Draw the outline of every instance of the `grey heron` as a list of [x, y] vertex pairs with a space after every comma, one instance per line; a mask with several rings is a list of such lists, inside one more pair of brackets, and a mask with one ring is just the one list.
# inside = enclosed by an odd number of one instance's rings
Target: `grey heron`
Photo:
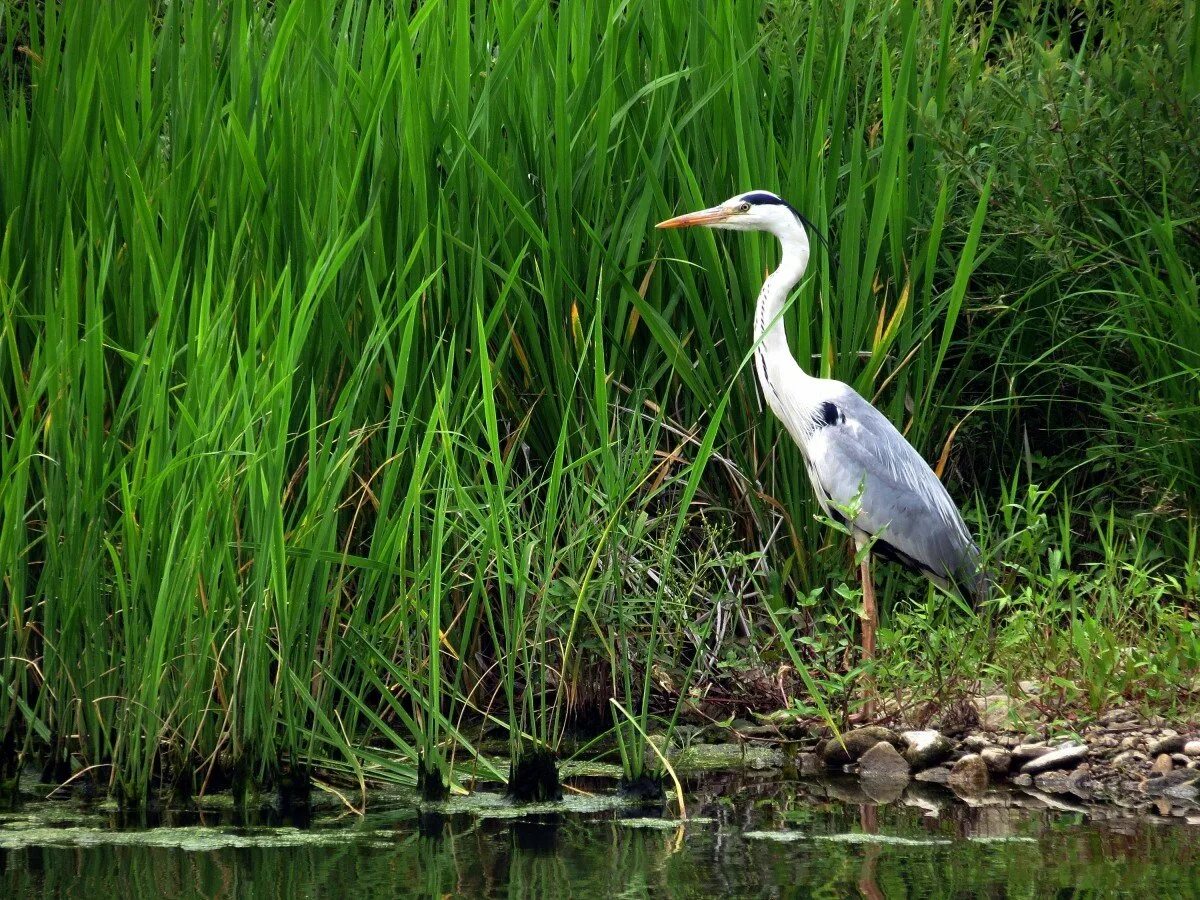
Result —
[[[967, 596], [979, 596], [987, 584], [979, 563], [979, 550], [944, 485], [921, 456], [886, 417], [846, 383], [808, 375], [791, 354], [782, 320], [786, 299], [805, 272], [811, 253], [805, 218], [788, 203], [767, 190], [739, 194], [716, 206], [660, 222], [657, 228], [677, 228], [700, 225], [719, 229], [769, 232], [779, 240], [782, 253], [779, 265], [765, 280], [757, 301], [754, 323], [756, 373], [766, 404], [785, 426], [799, 448], [817, 500], [825, 515], [849, 528], [861, 557], [860, 570], [865, 618], [862, 627], [862, 657], [867, 660], [874, 658], [878, 615], [870, 565], [871, 555], [900, 563], [945, 588], [954, 587]], [[874, 703], [868, 699], [867, 716], [873, 715]]]

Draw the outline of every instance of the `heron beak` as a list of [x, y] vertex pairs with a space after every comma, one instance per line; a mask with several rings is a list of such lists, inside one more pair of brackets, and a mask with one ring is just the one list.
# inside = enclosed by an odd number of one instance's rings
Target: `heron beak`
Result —
[[730, 211], [721, 207], [714, 207], [707, 209], [682, 215], [658, 223], [655, 227], [659, 229], [671, 229], [702, 225], [714, 225], [724, 221], [730, 217]]

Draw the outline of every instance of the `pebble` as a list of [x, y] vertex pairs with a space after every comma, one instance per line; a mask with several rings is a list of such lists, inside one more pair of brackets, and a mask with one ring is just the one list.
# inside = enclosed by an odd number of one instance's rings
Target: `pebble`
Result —
[[1175, 765], [1181, 767], [1186, 767], [1191, 760], [1189, 756], [1183, 753], [1172, 753], [1171, 758]]
[[1022, 787], [1028, 787], [1034, 784], [1032, 776], [1025, 774], [1018, 774], [1012, 778], [1012, 783], [1017, 786]]
[[957, 761], [951, 769], [948, 780], [949, 786], [962, 793], [973, 794], [983, 793], [988, 787], [988, 769], [982, 758], [977, 754], [967, 754]]
[[1022, 772], [1033, 775], [1050, 770], [1072, 768], [1087, 758], [1088, 750], [1087, 746], [1082, 744], [1069, 744], [1030, 760], [1021, 767]]
[[1182, 752], [1189, 756], [1200, 756], [1200, 740], [1190, 740], [1184, 744]]

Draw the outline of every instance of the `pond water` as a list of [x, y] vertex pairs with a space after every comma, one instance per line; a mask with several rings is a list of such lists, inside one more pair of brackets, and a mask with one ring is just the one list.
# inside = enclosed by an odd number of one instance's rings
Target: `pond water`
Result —
[[398, 798], [378, 805], [367, 816], [318, 817], [305, 825], [225, 825], [220, 814], [167, 818], [167, 826], [120, 829], [104, 815], [58, 804], [30, 804], [0, 815], [0, 897], [526, 897], [974, 897], [1183, 897], [1200, 895], [1200, 826], [1169, 816], [1118, 817], [1021, 795], [992, 795], [969, 806], [939, 789], [914, 784], [890, 804], [867, 803], [857, 786], [720, 775], [688, 786], [688, 823], [673, 820], [675, 810], [647, 812], [586, 795], [572, 794], [564, 811], [544, 811], [521, 819], [492, 797], [475, 807], [460, 801], [446, 812], [421, 814]]

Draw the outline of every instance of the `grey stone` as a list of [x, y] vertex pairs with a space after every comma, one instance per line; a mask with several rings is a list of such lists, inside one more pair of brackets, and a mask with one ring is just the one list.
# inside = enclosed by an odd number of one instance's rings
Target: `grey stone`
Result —
[[948, 783], [951, 769], [945, 766], [936, 766], [919, 772], [914, 775], [914, 780], [932, 784], [944, 785]]
[[1040, 742], [1038, 743], [1025, 743], [1017, 745], [1012, 752], [1012, 762], [1014, 766], [1019, 768], [1028, 762], [1039, 757], [1053, 752], [1052, 748]]
[[1157, 757], [1161, 754], [1168, 754], [1182, 751], [1186, 745], [1187, 741], [1183, 736], [1172, 732], [1168, 729], [1159, 739], [1152, 742], [1148, 748], [1150, 755]]
[[1200, 797], [1200, 790], [1193, 781], [1192, 783], [1175, 785], [1164, 788], [1162, 792], [1165, 797], [1181, 800], [1194, 800]]
[[1139, 768], [1143, 766], [1149, 762], [1149, 758], [1142, 752], [1135, 750], [1126, 750], [1117, 754], [1112, 758], [1111, 763], [1113, 767], [1118, 769]]
[[938, 731], [934, 730], [904, 731], [900, 736], [905, 745], [904, 759], [911, 768], [918, 771], [937, 765], [949, 758], [954, 749], [953, 743]]
[[1012, 783], [1017, 786], [1022, 787], [1029, 787], [1034, 784], [1032, 776], [1024, 774], [1018, 774], [1012, 778]]
[[1111, 725], [1119, 723], [1127, 722], [1135, 718], [1135, 714], [1133, 710], [1124, 707], [1120, 707], [1109, 711], [1100, 716], [1099, 723], [1103, 725]]
[[1139, 786], [1141, 791], [1151, 796], [1163, 796], [1167, 790], [1183, 785], [1193, 784], [1200, 779], [1200, 770], [1179, 769], [1146, 779]]
[[1012, 754], [1009, 750], [999, 747], [987, 747], [980, 751], [980, 755], [991, 774], [1003, 776], [1008, 773], [1012, 765]]
[[1186, 767], [1191, 760], [1189, 756], [1183, 753], [1174, 753], [1170, 755], [1173, 762], [1176, 766], [1182, 767]]
[[1187, 755], [1195, 757], [1200, 755], [1200, 740], [1190, 740], [1185, 743], [1182, 752]]
[[1071, 791], [1070, 773], [1061, 771], [1049, 771], [1038, 774], [1033, 780], [1038, 789], [1051, 793], [1067, 793]]
[[978, 752], [991, 743], [990, 739], [986, 735], [980, 734], [971, 734], [962, 739], [962, 745], [965, 749], [971, 752]]
[[798, 754], [795, 761], [798, 774], [802, 777], [812, 777], [821, 773], [824, 767], [822, 758], [817, 754], [809, 752], [803, 752]]
[[980, 729], [991, 731], [1003, 730], [1008, 727], [1014, 718], [1018, 718], [1017, 712], [1018, 706], [1008, 695], [998, 694], [972, 698], [972, 702], [978, 717]]
[[949, 786], [959, 792], [967, 794], [979, 794], [984, 792], [988, 785], [988, 769], [982, 758], [977, 754], [967, 754], [957, 761], [951, 769], [948, 780]]
[[827, 766], [837, 766], [857, 761], [866, 751], [881, 741], [885, 741], [895, 746], [899, 746], [899, 739], [895, 732], [890, 729], [879, 726], [868, 726], [856, 729], [842, 733], [840, 741], [837, 737], [830, 738], [823, 746], [821, 754]]
[[1058, 769], [1072, 768], [1086, 759], [1088, 752], [1086, 745], [1078, 744], [1069, 744], [1030, 760], [1022, 765], [1021, 771], [1027, 774], [1034, 775], [1043, 772]]
[[859, 758], [859, 774], [863, 781], [872, 780], [888, 780], [906, 782], [910, 779], [910, 768], [908, 763], [892, 745], [885, 741], [879, 741]]

